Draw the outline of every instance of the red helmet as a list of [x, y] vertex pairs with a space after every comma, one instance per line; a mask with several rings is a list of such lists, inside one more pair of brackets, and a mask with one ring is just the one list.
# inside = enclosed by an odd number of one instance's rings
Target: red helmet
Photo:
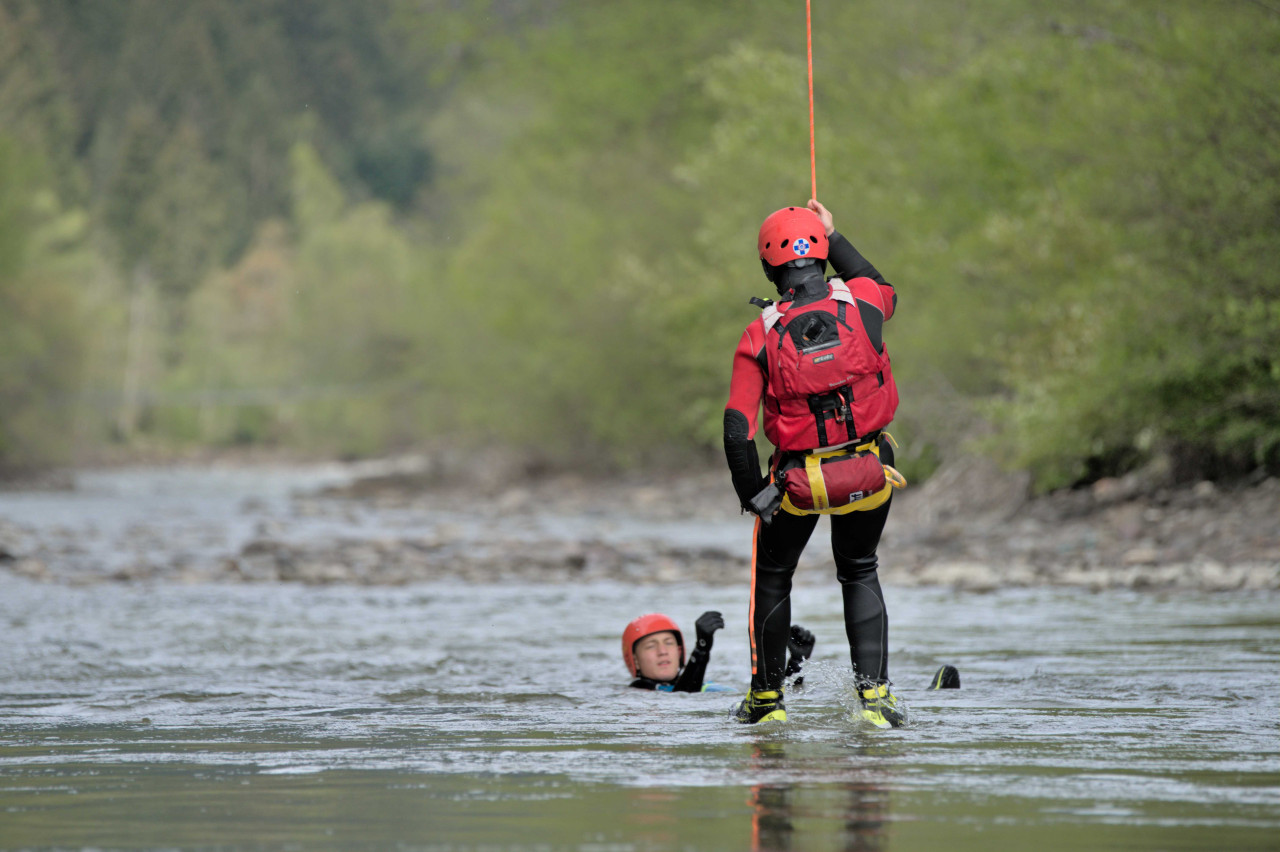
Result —
[[625, 665], [632, 676], [638, 676], [638, 669], [634, 656], [634, 646], [638, 641], [651, 634], [666, 631], [673, 632], [681, 649], [680, 666], [683, 667], [685, 660], [685, 654], [682, 633], [674, 622], [667, 616], [655, 612], [638, 617], [628, 624], [622, 635], [622, 652]]
[[820, 260], [828, 258], [829, 244], [822, 222], [816, 213], [806, 207], [787, 207], [774, 212], [763, 221], [758, 237], [758, 249], [761, 260], [774, 267], [802, 258]]

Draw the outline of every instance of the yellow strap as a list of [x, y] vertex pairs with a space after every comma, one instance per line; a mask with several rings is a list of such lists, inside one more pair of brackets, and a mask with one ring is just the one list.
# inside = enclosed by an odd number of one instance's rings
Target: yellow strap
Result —
[[821, 456], [811, 455], [805, 458], [805, 467], [811, 490], [815, 511], [821, 511], [829, 508], [829, 501], [823, 476], [821, 470]]
[[878, 684], [862, 690], [861, 693], [862, 697], [868, 699], [883, 698], [889, 695], [888, 684]]

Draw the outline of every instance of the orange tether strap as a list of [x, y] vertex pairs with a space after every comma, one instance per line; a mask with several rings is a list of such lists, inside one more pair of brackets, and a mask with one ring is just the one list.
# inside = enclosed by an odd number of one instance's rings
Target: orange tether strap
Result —
[[809, 121], [810, 137], [811, 173], [811, 198], [816, 198], [816, 156], [814, 126], [813, 73], [812, 52], [811, 17], [811, 0], [806, 0], [806, 26], [808, 69]]

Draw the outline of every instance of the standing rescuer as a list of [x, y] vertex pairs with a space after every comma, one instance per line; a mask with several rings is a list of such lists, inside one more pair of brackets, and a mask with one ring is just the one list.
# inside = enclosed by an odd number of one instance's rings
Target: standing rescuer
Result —
[[[733, 718], [744, 723], [786, 720], [783, 686], [788, 639], [792, 574], [821, 514], [830, 514], [832, 549], [842, 593], [845, 624], [861, 715], [880, 728], [905, 725], [907, 711], [890, 689], [887, 648], [888, 620], [877, 572], [877, 547], [890, 507], [892, 487], [906, 484], [892, 467], [893, 444], [884, 429], [892, 419], [899, 400], [883, 338], [883, 326], [896, 310], [896, 291], [835, 227], [831, 213], [815, 199], [806, 206], [780, 209], [766, 218], [759, 232], [758, 249], [765, 275], [778, 291], [778, 304], [752, 299], [763, 311], [744, 331], [734, 355], [730, 394], [724, 417], [724, 445], [733, 485], [743, 509], [756, 513], [749, 612], [752, 682], [748, 695], [733, 711]], [[765, 434], [776, 448], [770, 460], [770, 476], [762, 476], [753, 437], [762, 405]], [[828, 259], [837, 277], [824, 277]]]

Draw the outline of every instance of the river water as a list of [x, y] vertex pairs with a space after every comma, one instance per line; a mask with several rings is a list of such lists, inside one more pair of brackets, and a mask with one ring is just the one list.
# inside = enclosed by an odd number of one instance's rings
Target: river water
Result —
[[[730, 625], [717, 635], [708, 677], [736, 690], [747, 684], [746, 584], [633, 587], [619, 582], [474, 584], [443, 582], [381, 587], [169, 582], [72, 584], [34, 581], [0, 570], [0, 849], [118, 849], [707, 850], [1277, 849], [1280, 832], [1280, 599], [1266, 595], [1101, 593], [1047, 588], [981, 594], [888, 585], [892, 675], [914, 718], [909, 728], [881, 732], [849, 719], [847, 657], [834, 578], [814, 577], [796, 589], [792, 613], [819, 637], [803, 691], [788, 695], [789, 723], [757, 729], [728, 722], [731, 694], [664, 695], [628, 690], [618, 647], [620, 628], [639, 612], [662, 609], [688, 628], [703, 609], [722, 609]], [[0, 495], [0, 519], [29, 526], [45, 522], [102, 547], [141, 510], [163, 546], [166, 531], [189, 540], [179, 524], [224, 525], [223, 535], [236, 538], [234, 508], [247, 494], [268, 502], [332, 476], [313, 470], [252, 480], [235, 476], [103, 474], [93, 487], [58, 495]], [[960, 668], [961, 690], [928, 691], [929, 678], [943, 662]]]

